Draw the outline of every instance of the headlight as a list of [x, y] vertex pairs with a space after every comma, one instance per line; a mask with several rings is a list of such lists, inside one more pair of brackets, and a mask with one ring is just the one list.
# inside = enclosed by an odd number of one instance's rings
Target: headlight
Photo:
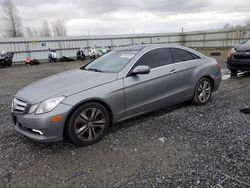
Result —
[[232, 48], [231, 53], [231, 54], [235, 54], [237, 52], [235, 48]]
[[34, 112], [38, 106], [40, 104], [34, 104], [36, 105], [32, 105], [29, 109], [28, 113], [30, 114]]
[[49, 112], [53, 110], [58, 104], [62, 102], [65, 98], [66, 97], [63, 96], [59, 97], [48, 99], [42, 102], [38, 107], [35, 113], [36, 114], [41, 114]]

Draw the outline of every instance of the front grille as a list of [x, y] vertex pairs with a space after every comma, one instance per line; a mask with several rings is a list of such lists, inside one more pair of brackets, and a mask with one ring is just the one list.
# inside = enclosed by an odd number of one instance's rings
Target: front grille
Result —
[[15, 98], [14, 99], [12, 105], [12, 110], [13, 112], [24, 113], [26, 110], [28, 106], [28, 103], [22, 100]]
[[250, 55], [234, 55], [234, 58], [237, 59], [250, 59]]
[[238, 52], [234, 54], [234, 59], [235, 59], [245, 60], [243, 59], [248, 60], [250, 59], [250, 52], [246, 51], [242, 52]]

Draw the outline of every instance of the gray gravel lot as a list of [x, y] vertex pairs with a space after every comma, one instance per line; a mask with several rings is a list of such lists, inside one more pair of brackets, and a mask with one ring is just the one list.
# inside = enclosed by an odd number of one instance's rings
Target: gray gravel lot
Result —
[[167, 108], [112, 126], [110, 131], [102, 141], [92, 146], [81, 148], [67, 142], [44, 144], [34, 142], [16, 133], [13, 128], [10, 113], [10, 105], [14, 95], [20, 88], [38, 79], [81, 66], [81, 62], [69, 62], [71, 63], [42, 64], [38, 66], [26, 66], [22, 65], [9, 68], [0, 69], [0, 187], [192, 187], [240, 187], [245, 188], [250, 187], [250, 116], [239, 112], [241, 108], [250, 107], [250, 77], [248, 73], [236, 78], [232, 78], [223, 81], [219, 91], [213, 94], [212, 100], [206, 106], [197, 106], [187, 103]]

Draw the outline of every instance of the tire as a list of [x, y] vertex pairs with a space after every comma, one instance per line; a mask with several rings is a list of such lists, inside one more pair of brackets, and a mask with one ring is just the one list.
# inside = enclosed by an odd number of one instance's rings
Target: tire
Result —
[[100, 104], [99, 103], [91, 102], [92, 103], [88, 103], [84, 104], [76, 109], [71, 115], [66, 126], [67, 135], [71, 141], [78, 145], [83, 146], [87, 146], [96, 143], [102, 139], [102, 138], [107, 132], [109, 128], [110, 121], [109, 114], [106, 108]]
[[231, 70], [231, 75], [233, 76], [237, 76], [238, 70]]
[[212, 84], [210, 79], [203, 77], [205, 78], [201, 78], [197, 84], [195, 88], [194, 96], [193, 97], [192, 101], [197, 105], [204, 105], [208, 102], [211, 97], [212, 91]]

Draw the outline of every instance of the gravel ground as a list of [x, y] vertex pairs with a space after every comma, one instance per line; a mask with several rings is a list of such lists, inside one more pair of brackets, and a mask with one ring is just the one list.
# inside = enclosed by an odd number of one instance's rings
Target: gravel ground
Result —
[[[250, 116], [239, 112], [241, 108], [250, 107], [250, 75], [246, 74], [236, 78], [226, 79], [222, 83], [219, 91], [214, 93], [210, 102], [204, 106], [196, 106], [189, 103], [184, 103], [173, 107], [167, 108], [112, 126], [109, 132], [103, 140], [92, 146], [81, 148], [67, 142], [44, 144], [34, 142], [14, 131], [10, 113], [10, 105], [14, 95], [20, 88], [38, 79], [63, 71], [79, 67], [81, 62], [71, 62], [73, 63], [42, 64], [38, 66], [26, 66], [22, 65], [0, 70], [0, 187], [135, 187], [238, 187], [245, 188], [250, 187]], [[225, 75], [228, 70], [224, 70]]]

